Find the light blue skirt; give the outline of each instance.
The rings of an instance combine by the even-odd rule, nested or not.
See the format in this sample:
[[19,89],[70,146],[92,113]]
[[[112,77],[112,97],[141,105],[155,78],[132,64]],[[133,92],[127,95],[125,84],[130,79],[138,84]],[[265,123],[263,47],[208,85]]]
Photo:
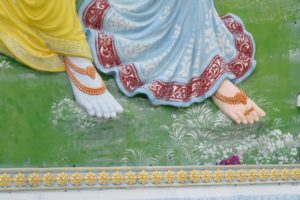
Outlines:
[[79,13],[93,54],[95,64],[101,72],[113,75],[120,90],[128,96],[133,96],[137,94],[145,94],[154,105],[170,105],[180,107],[188,106],[196,102],[201,102],[215,93],[221,83],[226,79],[236,84],[240,82],[250,75],[255,67],[255,46],[252,36],[246,30],[241,20],[237,16],[230,14],[219,18],[212,0],[86,0],[82,6]]

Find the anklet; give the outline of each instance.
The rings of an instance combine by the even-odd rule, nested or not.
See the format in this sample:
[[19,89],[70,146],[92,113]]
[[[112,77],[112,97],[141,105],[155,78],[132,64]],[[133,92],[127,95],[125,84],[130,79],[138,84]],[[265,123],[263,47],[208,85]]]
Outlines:
[[81,83],[80,82],[76,77],[71,71],[67,65],[66,66],[65,68],[70,78],[70,79],[79,90],[84,93],[91,95],[98,95],[102,94],[106,91],[106,87],[105,84],[101,78],[101,84],[102,86],[98,88],[93,88],[87,87]]
[[64,58],[65,64],[72,68],[75,71],[81,74],[87,75],[88,76],[92,78],[93,79],[97,78],[96,77],[96,71],[95,67],[91,66],[88,66],[88,67],[84,69],[79,67],[71,62],[68,58]]
[[240,93],[239,91],[235,96],[231,97],[227,97],[223,95],[218,92],[216,92],[214,96],[219,100],[225,103],[233,105],[238,104],[242,104],[246,105],[247,103],[247,97],[244,92],[240,89]]
[[244,112],[244,116],[246,116],[250,115],[250,113],[254,111],[254,108],[252,107],[248,109]]

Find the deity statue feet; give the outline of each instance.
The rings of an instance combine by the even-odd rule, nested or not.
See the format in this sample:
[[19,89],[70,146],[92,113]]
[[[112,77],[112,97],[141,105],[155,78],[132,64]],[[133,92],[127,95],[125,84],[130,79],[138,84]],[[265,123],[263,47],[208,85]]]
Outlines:
[[221,111],[238,124],[252,124],[256,122],[258,122],[266,115],[264,111],[259,107],[250,99],[246,96],[244,92],[228,80],[225,80],[221,85],[217,91],[212,97],[212,98],[215,103],[220,109]]
[[76,100],[79,105],[85,109],[90,116],[94,116],[100,118],[113,118],[123,111],[122,107],[110,93],[106,88],[105,84],[93,65],[89,59],[77,57],[64,57],[66,71],[69,77],[74,94]]

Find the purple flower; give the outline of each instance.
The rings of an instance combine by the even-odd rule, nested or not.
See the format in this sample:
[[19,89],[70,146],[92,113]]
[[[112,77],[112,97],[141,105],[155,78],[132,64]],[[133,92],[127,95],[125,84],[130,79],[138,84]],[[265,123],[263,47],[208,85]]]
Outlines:
[[241,164],[240,161],[240,160],[239,156],[235,155],[234,155],[228,159],[221,160],[218,164],[221,165],[236,165]]

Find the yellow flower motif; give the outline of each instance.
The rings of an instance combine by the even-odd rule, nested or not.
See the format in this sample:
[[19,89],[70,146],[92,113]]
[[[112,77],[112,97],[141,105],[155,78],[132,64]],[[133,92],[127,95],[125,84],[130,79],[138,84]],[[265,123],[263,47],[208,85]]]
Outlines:
[[26,185],[26,179],[24,174],[20,173],[19,173],[15,175],[13,181],[14,183],[17,187],[21,187]]
[[122,184],[123,180],[123,176],[122,175],[120,172],[116,172],[112,174],[112,182],[114,185],[118,185]]
[[11,184],[12,180],[10,176],[11,175],[9,175],[5,173],[3,174],[1,174],[0,177],[0,187],[9,187]]
[[187,175],[185,171],[181,170],[177,172],[177,179],[179,183],[185,183],[187,179]]
[[190,181],[193,183],[198,183],[200,180],[200,173],[196,170],[192,170],[189,175]]
[[234,180],[234,176],[235,178],[234,172],[231,170],[227,170],[225,174],[226,181],[229,182],[233,182]]
[[130,171],[126,173],[125,176],[125,182],[129,185],[135,184],[136,182],[137,177],[135,173],[131,171]]
[[205,169],[202,173],[202,181],[205,183],[207,183],[211,181],[212,177],[212,175],[210,171],[206,170]]
[[82,177],[80,173],[76,172],[77,173],[73,173],[70,178],[72,185],[77,186],[81,185],[81,182],[83,178]]
[[259,178],[261,181],[265,181],[269,179],[270,175],[268,171],[269,170],[263,169],[262,168],[259,172]]
[[149,178],[149,176],[147,172],[145,171],[141,171],[138,175],[138,182],[141,184],[146,184],[148,182]]
[[236,172],[236,178],[239,182],[243,182],[247,180],[248,176],[246,171],[244,170],[240,170]]
[[283,169],[281,173],[281,179],[285,181],[289,180],[290,176],[290,171],[287,169]]
[[174,174],[175,173],[169,170],[165,173],[164,177],[164,181],[167,183],[169,183],[169,184],[174,182],[174,178],[175,178]]
[[108,173],[103,171],[103,172],[100,173],[98,177],[99,183],[103,185],[107,185],[109,183],[110,179],[109,174]]
[[68,179],[69,181],[68,176],[66,173],[62,172],[59,174],[58,174],[57,178],[56,178],[58,183],[60,186],[64,186],[68,184]]
[[272,181],[276,181],[279,179],[280,173],[279,175],[279,170],[277,169],[273,169],[271,172],[271,179]]
[[46,173],[43,177],[43,181],[44,185],[48,186],[52,186],[54,184],[55,180],[55,179],[54,175],[50,173]]
[[300,180],[300,169],[296,168],[292,170],[291,176],[293,180]]
[[94,173],[90,172],[86,174],[84,178],[85,179],[85,183],[88,185],[95,185],[97,181],[97,177]]
[[158,171],[154,171],[153,173],[152,171],[152,176],[151,177],[152,183],[157,184],[159,184],[161,181],[161,173]]
[[29,184],[34,187],[38,187],[36,186],[40,185],[41,181],[41,177],[36,173],[33,173],[29,175],[28,180]]
[[223,172],[220,170],[216,170],[214,174],[214,178],[215,182],[222,182],[223,180]]
[[249,171],[249,181],[253,182],[257,180],[257,171],[253,169]]

